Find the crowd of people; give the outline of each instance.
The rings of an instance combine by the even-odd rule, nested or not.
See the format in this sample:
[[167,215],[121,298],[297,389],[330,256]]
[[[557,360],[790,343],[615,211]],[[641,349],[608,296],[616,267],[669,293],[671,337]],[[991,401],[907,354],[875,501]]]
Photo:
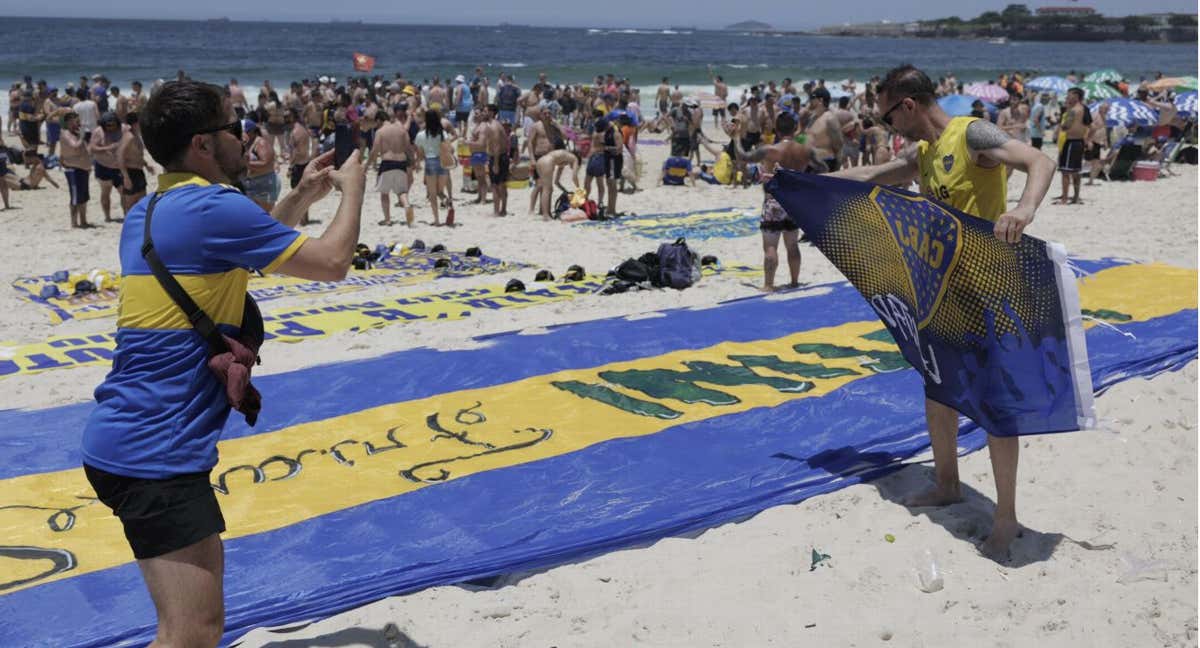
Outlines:
[[[335,150],[338,163],[356,153],[375,171],[383,225],[415,223],[415,207],[409,196],[420,170],[432,225],[455,225],[455,174],[460,192],[474,193],[474,203],[491,203],[493,216],[509,216],[509,186],[532,186],[528,211],[549,219],[556,215],[554,196],[569,192],[561,181],[567,172],[588,201],[594,196],[598,217],[618,217],[618,194],[638,190],[644,171],[638,152],[639,137],[660,133],[671,150],[656,182],[669,185],[704,183],[743,188],[763,181],[767,173],[752,152],[788,139],[804,148],[807,172],[832,172],[842,168],[885,163],[898,154],[907,142],[885,124],[877,101],[879,78],[828,85],[823,79],[798,84],[789,78],[750,85],[733,97],[723,77],[712,73],[712,92],[687,96],[664,76],[648,109],[643,109],[639,89],[613,74],[595,76],[590,83],[551,83],[543,72],[527,90],[503,72],[494,83],[480,66],[469,77],[409,79],[404,76],[302,79],[277,90],[269,81],[250,91],[233,79],[225,86],[241,122],[250,169],[240,188],[268,212],[280,197],[282,173],[294,189],[306,163],[324,151]],[[111,200],[115,188],[122,213],[146,193],[146,171],[152,172],[136,122],[149,94],[136,80],[126,94],[101,74],[60,89],[28,78],[11,86],[8,134],[18,137],[21,148],[0,148],[0,193],[7,208],[10,190],[34,190],[48,183],[58,188],[47,169],[62,167],[74,227],[88,227],[89,175],[96,175],[105,222],[119,221]],[[991,106],[977,99],[970,114],[990,120],[1011,136],[1040,148],[1048,141],[1058,143],[1063,191],[1055,200],[1078,203],[1081,176],[1088,175],[1088,185],[1101,178],[1134,133],[1091,116],[1082,89],[1056,96],[1024,87],[1029,73],[1014,72],[990,81],[1009,97]],[[1176,110],[1169,92],[1151,93],[1144,78],[1136,87],[1125,81],[1108,82],[1118,92],[1133,95],[1159,111],[1159,124],[1169,127],[1176,141],[1189,124]],[[935,81],[936,97],[963,93],[964,85],[951,74]],[[1163,156],[1163,142],[1142,139],[1145,156]],[[404,220],[392,220],[392,206],[404,209]],[[705,111],[711,116],[712,131],[705,132]],[[23,178],[9,165],[25,167]]]

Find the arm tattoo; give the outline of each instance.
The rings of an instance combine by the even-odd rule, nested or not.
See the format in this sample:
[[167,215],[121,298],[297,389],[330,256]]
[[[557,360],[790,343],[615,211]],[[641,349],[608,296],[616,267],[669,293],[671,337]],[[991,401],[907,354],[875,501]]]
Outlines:
[[766,158],[770,148],[767,146],[759,146],[750,152],[743,155],[743,159],[749,162],[761,162]]
[[971,122],[967,127],[966,132],[967,145],[970,149],[976,151],[981,151],[999,147],[1012,138],[1008,134],[992,123],[982,119]]

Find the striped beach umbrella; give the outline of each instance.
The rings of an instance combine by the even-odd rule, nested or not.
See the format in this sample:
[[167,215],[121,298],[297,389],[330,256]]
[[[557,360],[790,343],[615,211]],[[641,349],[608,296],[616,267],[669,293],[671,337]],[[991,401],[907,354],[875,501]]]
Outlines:
[[1125,77],[1114,69],[1103,69],[1092,72],[1084,77],[1084,81],[1090,83],[1101,83],[1109,81],[1120,81]]
[[1138,126],[1151,126],[1158,123],[1158,112],[1148,105],[1138,100],[1122,98],[1115,99],[1109,99],[1089,105],[1089,108],[1095,115],[1102,104],[1108,105],[1108,115],[1106,121],[1107,126],[1115,126],[1119,125],[1127,127]]
[[1010,95],[1007,90],[997,85],[984,83],[980,82],[971,84],[964,87],[963,94],[978,98],[988,102],[997,103],[1007,101]]
[[1197,89],[1197,78],[1193,76],[1187,77],[1167,77],[1153,81],[1148,84],[1148,88],[1155,92],[1174,89],[1184,91]]
[[1026,87],[1041,92],[1048,92],[1063,95],[1071,88],[1073,84],[1063,77],[1051,76],[1045,76],[1032,79],[1025,84]]
[[1197,115],[1197,90],[1182,93],[1176,96],[1175,100],[1175,104],[1180,115],[1194,119]]
[[1095,82],[1083,82],[1077,86],[1085,92],[1085,99],[1089,101],[1120,97],[1120,92],[1111,86],[1105,83]]

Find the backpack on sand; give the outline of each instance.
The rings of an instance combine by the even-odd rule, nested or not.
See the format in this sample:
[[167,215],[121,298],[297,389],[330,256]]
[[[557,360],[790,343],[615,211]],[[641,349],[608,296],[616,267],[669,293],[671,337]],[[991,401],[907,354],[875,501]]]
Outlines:
[[665,243],[660,245],[657,252],[659,263],[659,281],[660,285],[677,289],[684,289],[691,286],[700,279],[700,269],[697,256],[687,246],[685,239],[681,237],[673,243]]

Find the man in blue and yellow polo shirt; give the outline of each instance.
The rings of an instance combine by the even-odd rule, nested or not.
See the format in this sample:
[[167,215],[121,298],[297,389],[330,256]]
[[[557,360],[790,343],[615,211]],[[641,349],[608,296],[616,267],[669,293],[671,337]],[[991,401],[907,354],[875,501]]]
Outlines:
[[[903,151],[899,157],[885,164],[849,169],[833,175],[851,179],[904,186],[917,179],[922,193],[964,212],[994,222],[994,234],[1000,240],[1017,244],[1048,190],[1056,168],[1053,160],[1026,144],[1009,136],[988,120],[971,117],[950,117],[936,103],[934,85],[922,71],[908,64],[890,70],[877,90],[877,104],[883,124],[916,144]],[[957,464],[958,411],[926,397],[926,413],[935,465],[936,485],[929,491],[905,500],[911,507],[940,506],[962,501]],[[1017,437],[988,437],[988,443],[997,491],[997,504],[992,531],[979,548],[983,554],[996,559],[1004,558],[1020,530],[1015,511],[1015,496],[1019,446]],[[1006,202],[1007,166],[1027,173],[1026,184],[1017,206],[1009,210]]]
[[[123,277],[113,369],[94,393],[98,403],[83,434],[82,449],[85,472],[98,496],[120,520],[158,612],[157,642],[172,645],[216,645],[223,632],[223,548],[219,535],[226,527],[208,476],[217,461],[217,440],[231,410],[222,383],[209,368],[207,343],[155,278],[142,255],[146,211],[151,195],[130,208],[121,234],[120,255]],[[250,269],[318,280],[341,280],[349,268],[358,236],[365,174],[357,155],[335,171],[331,152],[309,163],[298,186],[268,214],[231,186],[247,173],[240,123],[224,90],[209,84],[185,81],[164,84],[150,99],[140,115],[145,146],[166,171],[159,179],[151,234],[155,249],[169,272],[227,336],[238,336]],[[343,193],[335,219],[318,239],[292,229],[309,207],[336,186]]]

